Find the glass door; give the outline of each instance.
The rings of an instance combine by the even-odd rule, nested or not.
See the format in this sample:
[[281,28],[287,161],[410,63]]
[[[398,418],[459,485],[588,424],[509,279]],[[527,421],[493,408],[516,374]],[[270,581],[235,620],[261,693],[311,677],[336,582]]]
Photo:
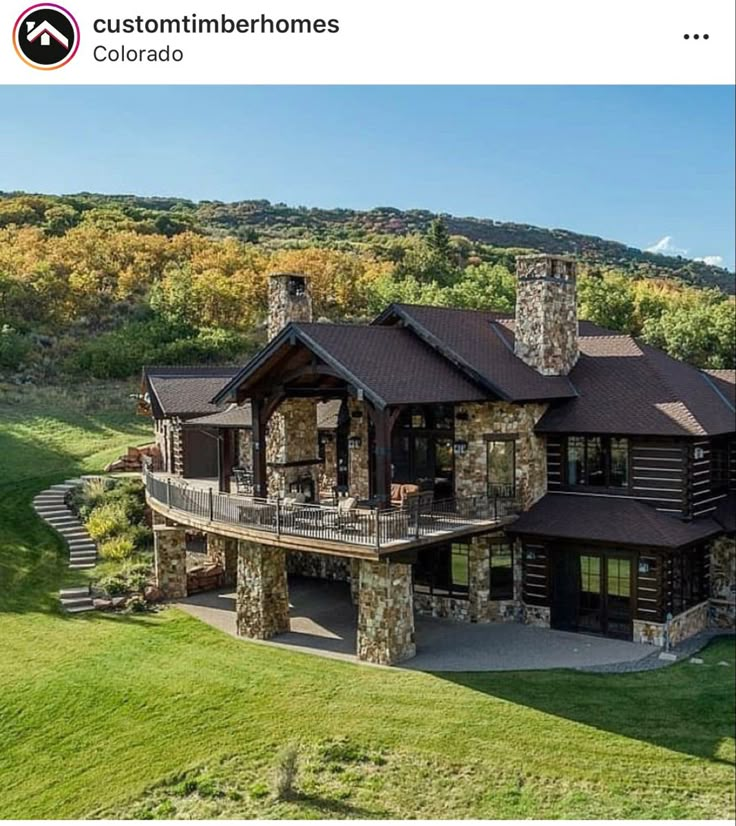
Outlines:
[[604,633],[603,606],[602,557],[598,555],[585,555],[581,554],[579,558],[580,563],[579,572],[579,594],[577,626],[579,630],[594,633]]
[[632,631],[632,566],[631,559],[609,556],[606,561],[605,633],[609,636],[615,637],[630,638]]

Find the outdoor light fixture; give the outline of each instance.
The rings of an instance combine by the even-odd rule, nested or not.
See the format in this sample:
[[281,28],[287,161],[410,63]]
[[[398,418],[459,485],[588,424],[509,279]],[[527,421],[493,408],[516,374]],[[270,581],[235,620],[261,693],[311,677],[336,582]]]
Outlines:
[[701,447],[696,447],[694,450],[694,457],[696,460],[700,460],[704,458],[705,454],[704,449]]
[[467,411],[466,411],[462,409],[457,411],[456,416],[456,420],[462,421],[466,421],[469,419],[469,415]]
[[641,574],[650,574],[650,562],[641,560],[638,564],[638,572]]
[[454,450],[455,454],[460,456],[464,455],[467,451],[468,447],[468,442],[464,440],[458,440],[454,442]]
[[320,433],[319,439],[321,444],[330,443],[333,441],[333,433]]
[[526,552],[525,557],[527,561],[532,561],[536,560],[536,554],[534,551],[530,550],[526,550]]
[[351,414],[352,418],[357,419],[363,418],[363,414],[362,410],[353,410]]
[[348,445],[349,449],[357,449],[361,447],[362,441],[361,436],[350,436],[348,439]]

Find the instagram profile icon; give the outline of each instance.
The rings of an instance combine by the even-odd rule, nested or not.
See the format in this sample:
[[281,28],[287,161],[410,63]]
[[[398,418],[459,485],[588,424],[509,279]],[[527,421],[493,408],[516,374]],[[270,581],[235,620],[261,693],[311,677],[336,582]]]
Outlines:
[[51,70],[61,68],[71,61],[77,52],[79,45],[80,35],[78,23],[71,13],[59,5],[48,3],[42,3],[30,7],[21,13],[17,19],[13,31],[13,43],[17,54],[27,65],[40,70]]

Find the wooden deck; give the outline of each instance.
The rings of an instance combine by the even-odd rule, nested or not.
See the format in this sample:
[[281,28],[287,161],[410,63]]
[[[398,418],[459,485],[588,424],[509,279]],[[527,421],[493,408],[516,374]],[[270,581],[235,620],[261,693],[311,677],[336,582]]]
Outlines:
[[341,514],[335,506],[308,504],[291,505],[281,500],[256,498],[234,493],[219,493],[215,479],[183,479],[168,474],[145,472],[144,477],[147,502],[158,513],[178,523],[195,529],[297,551],[305,551],[341,556],[374,559],[448,541],[454,541],[488,532],[512,521],[514,517],[498,515],[497,503],[479,499],[468,501],[452,500],[436,503],[427,512],[415,513],[399,509],[384,510],[359,508],[348,514]]

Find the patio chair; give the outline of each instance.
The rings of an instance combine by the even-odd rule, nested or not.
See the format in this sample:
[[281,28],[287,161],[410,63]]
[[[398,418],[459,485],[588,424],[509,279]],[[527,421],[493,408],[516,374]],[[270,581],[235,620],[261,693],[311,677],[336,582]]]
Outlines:
[[333,509],[325,514],[325,526],[341,530],[351,530],[356,528],[358,520],[357,505],[357,500],[355,497],[347,496],[338,499],[337,506]]

